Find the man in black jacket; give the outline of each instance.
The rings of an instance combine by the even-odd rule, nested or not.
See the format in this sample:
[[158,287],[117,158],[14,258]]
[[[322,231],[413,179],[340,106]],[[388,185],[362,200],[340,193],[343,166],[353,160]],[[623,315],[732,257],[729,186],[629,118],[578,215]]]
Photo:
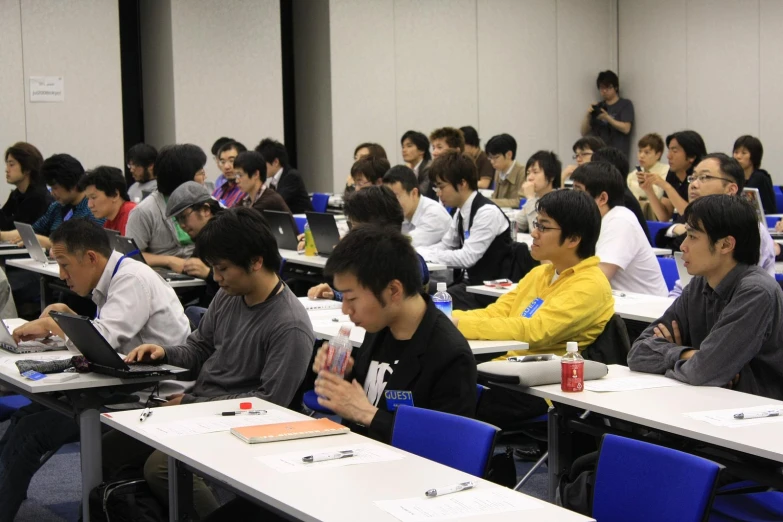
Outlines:
[[314,210],[301,175],[298,171],[290,166],[287,152],[283,144],[270,138],[266,138],[261,141],[255,150],[263,155],[267,165],[266,182],[280,194],[294,215]]
[[421,278],[418,258],[409,241],[398,231],[370,226],[363,226],[351,232],[337,245],[325,268],[325,274],[333,276],[335,288],[344,293],[343,310],[357,326],[363,327],[367,332],[362,346],[349,361],[345,379],[324,369],[326,345],[319,350],[312,369],[318,373],[315,388],[320,404],[329,408],[346,421],[353,430],[387,443],[391,441],[396,405],[405,404],[470,417],[474,417],[476,406],[476,363],[467,342],[448,317],[437,309],[428,296],[419,293]]
[[0,214],[0,230],[5,231],[15,230],[14,221],[30,224],[36,222],[46,211],[53,201],[40,172],[43,161],[42,155],[35,146],[24,142],[18,142],[7,149],[5,153],[6,175],[6,181],[15,186]]

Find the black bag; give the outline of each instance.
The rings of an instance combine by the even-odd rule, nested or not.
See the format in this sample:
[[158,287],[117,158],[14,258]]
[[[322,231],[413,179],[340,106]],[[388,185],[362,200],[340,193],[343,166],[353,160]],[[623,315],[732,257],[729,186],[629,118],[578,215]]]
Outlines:
[[142,479],[131,479],[102,483],[90,492],[89,501],[91,520],[97,522],[162,522],[168,520],[168,514],[153,495],[146,481]]
[[499,453],[492,456],[490,460],[489,467],[486,478],[489,481],[510,488],[515,488],[517,476],[516,473],[516,468],[513,453],[513,447],[507,446],[504,453]]
[[562,476],[557,491],[556,504],[570,510],[586,516],[592,516],[593,494],[598,457],[598,452],[593,452],[575,459],[568,475]]

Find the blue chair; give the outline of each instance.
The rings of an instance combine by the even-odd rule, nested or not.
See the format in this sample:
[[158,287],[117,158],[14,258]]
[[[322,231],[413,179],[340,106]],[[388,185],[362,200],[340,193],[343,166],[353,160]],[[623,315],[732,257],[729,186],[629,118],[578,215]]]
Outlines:
[[669,227],[673,224],[669,222],[649,221],[648,219],[647,223],[651,238],[653,247],[658,247],[655,243],[655,238],[657,234],[660,229]]
[[716,481],[723,466],[703,458],[649,443],[610,434],[605,434],[602,441],[595,478],[592,516],[599,522],[657,522],[661,521],[702,522],[710,510],[715,491]]
[[327,209],[329,197],[329,194],[319,193],[314,193],[312,197],[312,202],[313,208],[315,212],[325,213]]
[[305,233],[304,232],[307,221],[305,217],[294,217],[297,227],[299,234]]
[[776,205],[777,212],[783,212],[783,186],[774,186],[773,192],[775,197]]
[[663,276],[669,291],[673,289],[679,277],[676,261],[672,258],[662,257],[656,257],[660,266]]
[[738,522],[742,521],[767,522],[773,522],[783,520],[783,492],[775,491],[763,491],[759,492],[740,494],[720,494],[716,495],[713,502],[709,522]]
[[391,444],[395,447],[473,475],[479,477],[485,476],[499,428],[477,420],[437,411],[404,405],[400,405],[396,412]]
[[[766,216],[766,223],[768,228],[774,228],[777,223],[777,222],[781,219],[775,216]],[[783,198],[783,194],[780,194],[781,198]]]
[[22,395],[8,395],[0,397],[0,422],[3,422],[9,419],[17,410],[30,404],[31,404],[31,401]]
[[309,390],[303,394],[303,402],[306,407],[315,412],[320,413],[327,415],[335,415],[330,409],[320,405],[317,400],[318,397],[314,390]]

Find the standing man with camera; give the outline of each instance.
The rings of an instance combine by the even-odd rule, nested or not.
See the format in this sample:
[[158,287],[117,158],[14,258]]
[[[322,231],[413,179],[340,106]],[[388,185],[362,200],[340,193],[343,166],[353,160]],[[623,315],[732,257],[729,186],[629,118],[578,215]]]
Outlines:
[[630,157],[631,133],[634,117],[634,108],[631,100],[619,98],[619,77],[613,72],[608,70],[599,73],[596,84],[601,96],[602,100],[590,106],[581,123],[581,132],[582,136],[592,135],[600,138],[610,147],[615,147],[624,153],[626,157]]

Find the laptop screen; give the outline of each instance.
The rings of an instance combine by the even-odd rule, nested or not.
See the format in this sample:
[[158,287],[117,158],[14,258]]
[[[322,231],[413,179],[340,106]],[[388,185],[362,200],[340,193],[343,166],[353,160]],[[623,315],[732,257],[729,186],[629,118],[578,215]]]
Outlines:
[[129,368],[121,357],[108,343],[87,317],[55,312],[50,312],[50,315],[74,344],[91,363],[107,367],[124,370]]

